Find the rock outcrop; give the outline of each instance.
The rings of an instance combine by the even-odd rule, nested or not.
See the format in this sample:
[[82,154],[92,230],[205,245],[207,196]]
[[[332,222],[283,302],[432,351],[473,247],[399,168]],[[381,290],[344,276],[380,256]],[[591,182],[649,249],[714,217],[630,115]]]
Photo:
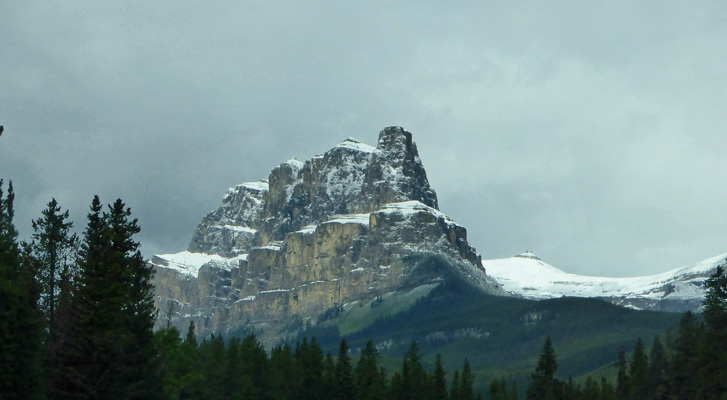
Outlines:
[[169,315],[172,323],[183,329],[192,319],[202,335],[209,333],[240,334],[254,332],[266,343],[273,343],[348,307],[394,298],[404,293],[416,293],[419,297],[448,279],[458,279],[484,291],[499,291],[496,283],[487,276],[476,250],[468,244],[466,229],[439,212],[436,194],[429,184],[411,134],[398,126],[381,131],[376,149],[350,138],[324,154],[304,162],[293,160],[276,167],[265,181],[243,184],[228,190],[220,206],[205,217],[196,230],[187,252],[157,256],[151,262],[157,266],[157,305],[163,313],[158,323],[165,324]]

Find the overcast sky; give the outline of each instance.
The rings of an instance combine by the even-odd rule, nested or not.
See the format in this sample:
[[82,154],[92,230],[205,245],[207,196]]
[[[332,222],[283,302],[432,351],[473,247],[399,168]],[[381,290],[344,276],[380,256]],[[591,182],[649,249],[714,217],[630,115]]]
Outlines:
[[442,211],[467,228],[469,239],[485,259],[508,257],[530,249],[551,264],[569,272],[615,276],[658,273],[727,252],[727,7],[724,2],[606,1],[533,2],[467,1],[307,1],[121,1],[0,1],[0,125],[6,126],[0,141],[0,177],[13,180],[16,192],[16,225],[25,239],[32,233],[30,224],[54,196],[82,231],[94,193],[106,204],[122,197],[140,222],[144,255],[184,251],[195,228],[205,214],[218,206],[228,186],[267,177],[272,168],[293,156],[303,161],[326,151],[350,136],[375,146],[379,130],[397,124],[412,132]]

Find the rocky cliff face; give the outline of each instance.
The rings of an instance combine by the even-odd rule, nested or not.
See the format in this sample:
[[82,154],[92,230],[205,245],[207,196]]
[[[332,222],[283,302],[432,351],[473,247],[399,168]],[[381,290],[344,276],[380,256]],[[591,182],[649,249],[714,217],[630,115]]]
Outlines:
[[389,127],[380,132],[377,148],[349,139],[323,154],[305,162],[291,160],[276,167],[265,181],[243,184],[228,190],[220,206],[205,217],[194,233],[187,252],[154,256],[152,263],[156,265],[157,306],[163,311],[158,323],[166,324],[168,314],[173,324],[183,329],[192,319],[202,334],[217,332],[229,334],[255,332],[263,341],[271,343],[321,321],[328,315],[373,302],[395,301],[403,296],[422,296],[445,280],[458,279],[484,291],[498,292],[499,288],[486,274],[476,250],[468,244],[465,229],[437,210],[437,196],[428,181],[411,134],[399,127]]

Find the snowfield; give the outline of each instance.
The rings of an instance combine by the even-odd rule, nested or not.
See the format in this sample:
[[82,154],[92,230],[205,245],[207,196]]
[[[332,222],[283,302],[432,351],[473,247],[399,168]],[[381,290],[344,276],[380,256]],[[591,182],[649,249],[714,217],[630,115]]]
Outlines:
[[673,300],[700,299],[704,297],[703,283],[718,265],[724,264],[727,253],[702,261],[692,266],[679,268],[659,274],[648,276],[620,278],[587,276],[568,273],[544,262],[532,253],[528,252],[517,256],[503,259],[483,260],[483,264],[488,274],[500,283],[505,291],[532,299],[546,299],[566,296],[573,297],[618,298],[638,298],[658,300],[669,299]]

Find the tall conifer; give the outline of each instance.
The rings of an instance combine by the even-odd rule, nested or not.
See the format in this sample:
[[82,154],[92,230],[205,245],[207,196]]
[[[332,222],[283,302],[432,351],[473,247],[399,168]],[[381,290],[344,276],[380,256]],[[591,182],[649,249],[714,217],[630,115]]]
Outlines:
[[37,307],[38,297],[37,285],[32,274],[21,262],[16,230],[13,223],[13,210],[14,192],[11,182],[8,186],[7,196],[3,200],[2,180],[0,180],[0,399],[43,399],[42,351],[43,331],[42,315]]

